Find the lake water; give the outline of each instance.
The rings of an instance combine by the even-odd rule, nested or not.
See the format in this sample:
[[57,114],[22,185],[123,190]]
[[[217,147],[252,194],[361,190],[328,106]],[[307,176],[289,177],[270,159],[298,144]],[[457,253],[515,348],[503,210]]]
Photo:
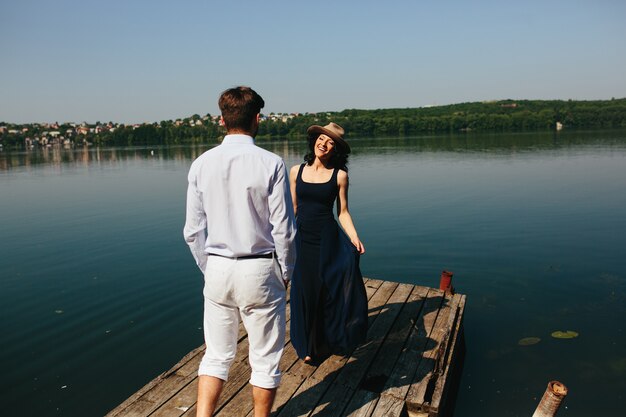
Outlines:
[[[456,290],[469,296],[464,319],[467,350],[454,416],[531,416],[549,380],[561,380],[570,389],[559,416],[623,415],[626,380],[626,336],[623,323],[626,301],[626,130],[612,131],[438,136],[407,138],[352,139],[350,205],[355,223],[368,252],[360,260],[364,276],[437,287],[442,269],[453,271]],[[182,238],[187,171],[192,160],[208,147],[182,148],[39,150],[0,153],[0,392],[4,416],[101,416],[202,343],[202,279]],[[263,146],[281,155],[289,165],[298,163],[305,149],[305,142],[259,142]],[[550,336],[556,330],[578,332],[576,339],[557,339]],[[537,336],[539,343],[521,347],[520,339]]]

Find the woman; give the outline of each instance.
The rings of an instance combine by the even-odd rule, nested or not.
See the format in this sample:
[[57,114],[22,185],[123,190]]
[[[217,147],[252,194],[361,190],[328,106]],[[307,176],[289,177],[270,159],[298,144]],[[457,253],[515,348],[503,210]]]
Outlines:
[[[347,142],[343,139],[344,129],[334,122],[323,127],[314,125],[307,129],[309,153],[304,157],[305,163],[291,168],[290,183],[298,230],[297,239],[297,259],[291,287],[291,341],[300,358],[311,364],[319,364],[332,354],[345,354],[364,341],[367,329],[367,300],[359,266],[359,256],[366,251],[358,236],[348,208],[348,186],[347,161],[350,148]],[[336,200],[338,219],[343,231],[338,226],[332,213]]]

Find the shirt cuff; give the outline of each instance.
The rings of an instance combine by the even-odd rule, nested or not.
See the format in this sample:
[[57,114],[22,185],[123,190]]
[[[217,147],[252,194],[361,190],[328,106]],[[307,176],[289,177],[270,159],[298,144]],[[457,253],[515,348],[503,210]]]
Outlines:
[[290,282],[292,277],[293,270],[287,270],[282,273],[282,277],[283,281]]

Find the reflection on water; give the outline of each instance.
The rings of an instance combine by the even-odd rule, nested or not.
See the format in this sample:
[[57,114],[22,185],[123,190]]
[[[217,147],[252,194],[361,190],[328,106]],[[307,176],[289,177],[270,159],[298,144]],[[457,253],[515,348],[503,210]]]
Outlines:
[[56,168],[66,165],[71,165],[88,167],[94,165],[114,163],[122,161],[142,160],[148,158],[153,158],[157,160],[176,160],[183,161],[194,159],[210,146],[202,147],[198,146],[193,147],[151,148],[112,148],[86,147],[70,149],[59,146],[36,148],[24,151],[0,153],[0,170],[25,169],[35,165],[45,165]]
[[[626,131],[551,133],[435,135],[426,137],[351,139],[350,205],[359,233],[368,250],[360,261],[365,276],[436,286],[441,269],[453,270],[455,288],[469,296],[465,317],[467,353],[455,416],[530,416],[549,379],[560,379],[571,389],[560,414],[582,416],[598,414],[598,403],[587,399],[602,398],[601,413],[606,416],[621,415],[626,387],[626,338],[622,323],[626,302]],[[0,323],[0,362],[5,414],[82,416],[103,414],[201,343],[202,279],[182,239],[186,176],[191,161],[214,144],[192,147],[42,149],[0,152],[0,305],[3,319]],[[259,141],[260,145],[281,155],[289,165],[300,163],[307,144],[303,141]],[[550,335],[556,331],[576,331],[579,337],[558,340]],[[519,345],[520,340],[530,338],[533,344]]]
[[[492,133],[440,134],[429,136],[409,137],[363,138],[350,138],[355,155],[362,155],[401,151],[406,152],[514,152],[567,148],[575,145],[584,146],[610,146],[623,144],[623,131],[617,130],[596,132],[575,131],[571,132],[543,132],[504,134]],[[117,148],[83,147],[69,148],[58,146],[36,148],[24,151],[0,151],[0,170],[25,169],[31,166],[44,164],[54,167],[70,164],[81,166],[90,166],[96,164],[147,159],[188,161],[192,160],[211,147],[216,146],[217,141],[203,145],[165,147]],[[258,140],[260,145],[282,156],[286,159],[300,159],[305,145],[304,140],[286,140]]]

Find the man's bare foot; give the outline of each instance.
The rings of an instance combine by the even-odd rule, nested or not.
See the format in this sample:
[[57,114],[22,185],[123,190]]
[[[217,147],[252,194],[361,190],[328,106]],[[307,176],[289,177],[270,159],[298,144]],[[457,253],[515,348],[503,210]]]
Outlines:
[[310,364],[312,362],[312,358],[310,356],[306,356],[304,359],[304,362],[308,364]]

